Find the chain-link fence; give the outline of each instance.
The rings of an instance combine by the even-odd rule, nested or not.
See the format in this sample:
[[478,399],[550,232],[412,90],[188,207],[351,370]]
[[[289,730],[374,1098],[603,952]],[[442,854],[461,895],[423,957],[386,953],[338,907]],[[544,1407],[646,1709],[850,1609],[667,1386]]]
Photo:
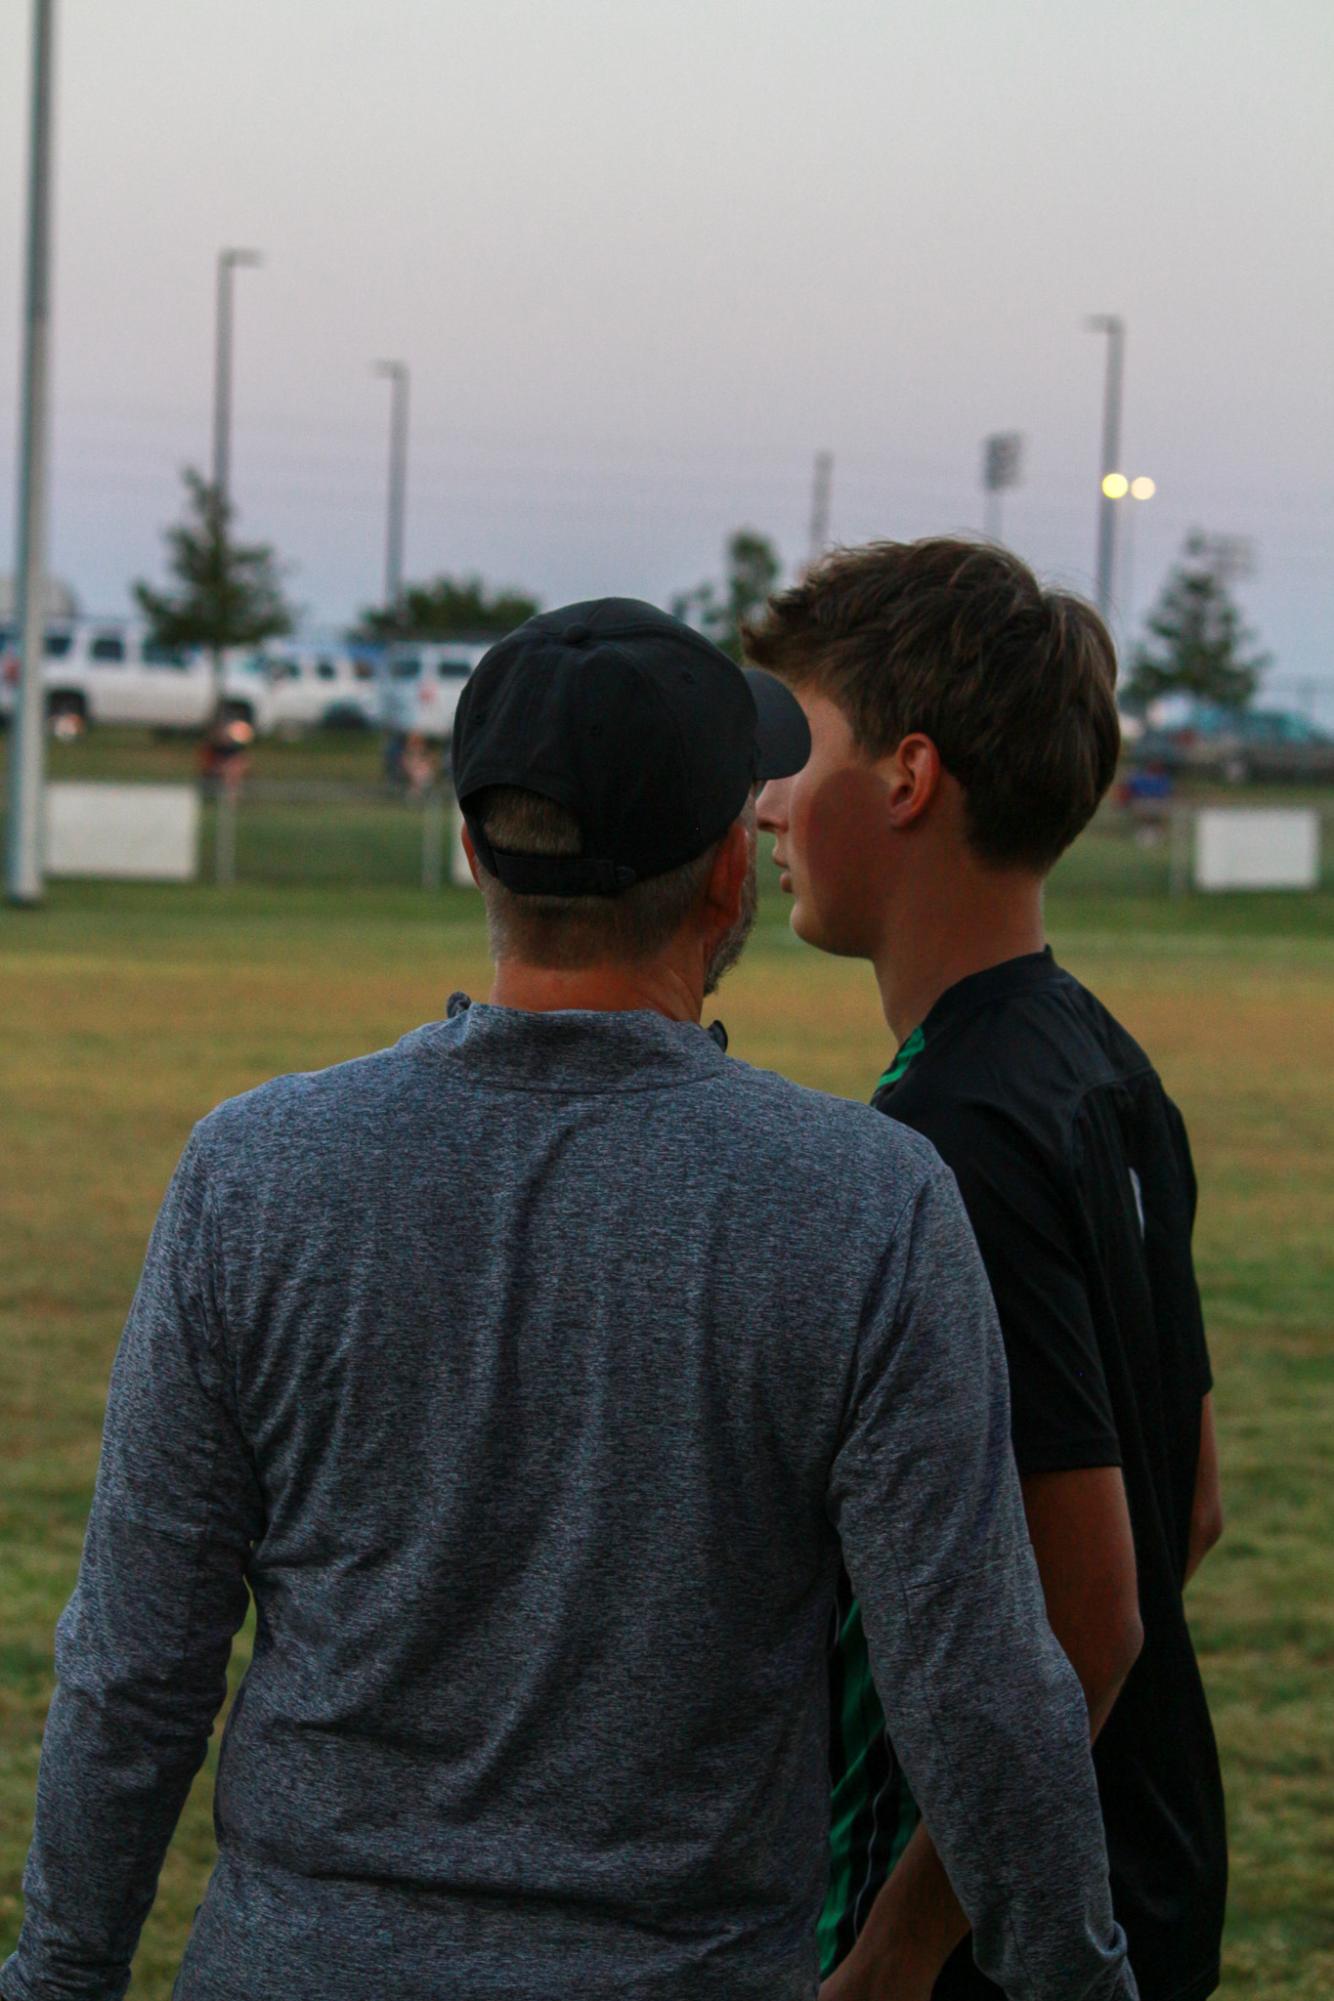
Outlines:
[[1058,865],[1051,879],[1053,891],[1068,895],[1180,899],[1194,893],[1197,817],[1205,808],[1273,809],[1301,808],[1315,813],[1318,821],[1318,887],[1323,891],[1334,891],[1334,795],[1298,796],[1286,788],[1238,788],[1223,799],[1165,801],[1157,805],[1106,803],[1085,832]]
[[449,880],[456,816],[451,795],[438,787],[413,798],[379,786],[257,781],[236,792],[222,790],[204,801],[201,870],[204,879],[222,884],[392,886],[437,889]]
[[[436,789],[414,799],[375,786],[255,782],[235,797],[224,796],[205,805],[202,874],[205,880],[277,885],[287,883],[438,888],[450,881],[454,857],[456,810],[447,789]],[[1052,885],[1062,895],[1169,897],[1190,893],[1196,804],[1172,801],[1147,809],[1108,803],[1058,867]],[[1321,888],[1334,891],[1334,793],[1313,801],[1286,793],[1239,791],[1226,802],[1237,806],[1311,804],[1321,819]],[[760,871],[768,889],[772,872]]]
[[[382,783],[332,780],[251,778],[240,789],[207,789],[202,796],[199,878],[204,884],[262,886],[442,888],[457,878],[456,807],[447,786],[435,786],[416,796]],[[1195,818],[1200,806],[1303,807],[1316,812],[1320,825],[1320,889],[1334,892],[1334,789],[1317,792],[1247,786],[1205,798],[1180,798],[1127,806],[1109,800],[1052,875],[1052,893],[1059,898],[1178,898],[1191,894]],[[777,895],[776,876],[761,863],[764,893]]]

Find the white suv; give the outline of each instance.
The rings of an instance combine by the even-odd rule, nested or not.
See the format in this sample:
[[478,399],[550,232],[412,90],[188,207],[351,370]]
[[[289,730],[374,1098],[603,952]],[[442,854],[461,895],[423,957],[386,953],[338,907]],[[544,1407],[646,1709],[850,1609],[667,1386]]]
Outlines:
[[223,692],[226,711],[232,718],[249,721],[259,734],[306,730],[329,722],[371,725],[377,720],[378,696],[375,665],[369,655],[324,649],[283,648],[231,651],[224,662]]
[[463,688],[474,667],[489,649],[491,642],[466,642],[396,643],[388,648],[381,674],[380,726],[393,733],[420,736],[447,744],[451,741],[456,707]]

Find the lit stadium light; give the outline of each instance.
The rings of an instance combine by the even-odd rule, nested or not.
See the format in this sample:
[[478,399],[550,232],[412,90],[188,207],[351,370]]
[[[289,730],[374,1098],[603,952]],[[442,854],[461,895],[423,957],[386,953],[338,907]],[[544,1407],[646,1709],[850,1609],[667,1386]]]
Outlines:
[[1144,501],[1152,498],[1156,492],[1156,483],[1152,478],[1145,476],[1139,476],[1132,481],[1130,487],[1130,494],[1134,499]]
[[1130,488],[1130,483],[1124,474],[1117,472],[1110,472],[1103,477],[1101,484],[1102,493],[1109,499],[1117,500],[1125,496]]

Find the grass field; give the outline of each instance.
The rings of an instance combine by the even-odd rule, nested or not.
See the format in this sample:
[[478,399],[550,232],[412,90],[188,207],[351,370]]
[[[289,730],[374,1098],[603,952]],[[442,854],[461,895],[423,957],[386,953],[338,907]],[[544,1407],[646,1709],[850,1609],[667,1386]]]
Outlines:
[[[6,1106],[0,1170],[0,1427],[0,1957],[15,1938],[55,1620],[73,1581],[95,1462],[107,1372],[155,1206],[191,1123],[220,1098],[284,1069],[316,1067],[381,1044],[441,1009],[453,986],[484,992],[488,973],[474,898],[463,893],[244,885],[234,890],[57,885],[44,911],[0,914],[0,1101]],[[1224,1751],[1234,1845],[1224,1994],[1261,2001],[1322,2001],[1334,1992],[1333,1629],[1328,1501],[1334,1402],[1330,1363],[1334,1092],[1334,896],[1170,903],[1099,884],[1099,857],[1073,856],[1049,903],[1056,948],[1151,1047],[1193,1130],[1203,1191],[1198,1251],[1213,1341],[1228,1510],[1228,1534],[1192,1588],[1192,1612]],[[888,1044],[864,970],[797,949],[770,903],[749,956],[720,999],[735,1053],[844,1095],[865,1096]],[[177,1836],[135,1969],[134,2001],[164,2001],[212,1853],[206,1767]]]

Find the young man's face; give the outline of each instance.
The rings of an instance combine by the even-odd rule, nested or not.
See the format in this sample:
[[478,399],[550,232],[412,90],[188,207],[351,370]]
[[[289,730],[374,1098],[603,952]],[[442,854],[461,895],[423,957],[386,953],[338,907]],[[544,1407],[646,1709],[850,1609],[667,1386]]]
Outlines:
[[843,956],[873,957],[878,947],[883,924],[886,848],[891,833],[889,793],[879,769],[857,749],[845,713],[825,695],[796,688],[795,692],[810,725],[812,749],[809,761],[795,777],[768,782],[758,798],[759,828],[775,834],[774,859],[782,871],[781,888],[793,896],[792,929],[798,937],[817,948]]

